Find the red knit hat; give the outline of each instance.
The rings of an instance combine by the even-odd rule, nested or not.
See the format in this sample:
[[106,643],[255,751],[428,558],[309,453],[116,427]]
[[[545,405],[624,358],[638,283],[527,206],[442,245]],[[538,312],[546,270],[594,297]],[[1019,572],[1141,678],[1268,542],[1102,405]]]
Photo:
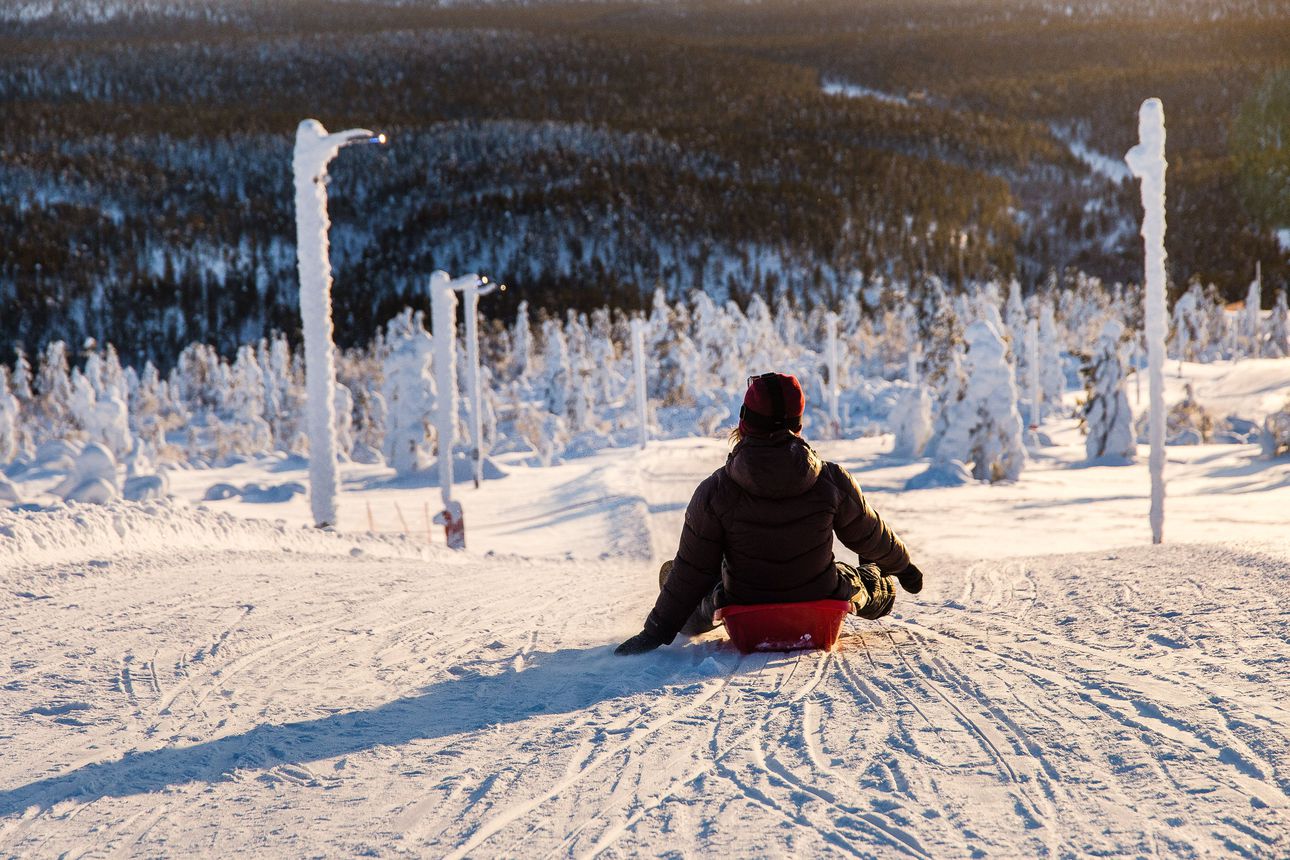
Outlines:
[[767,434],[782,430],[801,431],[805,401],[804,394],[799,382],[795,376],[771,372],[750,378],[740,413],[739,431],[743,434]]

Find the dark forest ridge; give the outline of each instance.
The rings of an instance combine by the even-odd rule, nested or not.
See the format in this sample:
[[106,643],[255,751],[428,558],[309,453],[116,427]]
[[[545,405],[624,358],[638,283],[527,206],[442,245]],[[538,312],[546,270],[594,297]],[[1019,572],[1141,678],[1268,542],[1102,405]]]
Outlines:
[[517,287],[483,309],[507,315],[521,298],[546,307],[640,306],[660,283],[674,294],[701,287],[720,299],[782,294],[832,302],[875,282],[915,294],[932,275],[950,283],[1018,277],[1027,291],[1056,271],[1081,270],[1110,281],[1135,280],[1141,268],[1135,190],[1120,168],[1143,97],[1162,97],[1169,127],[1169,251],[1175,290],[1198,278],[1236,299],[1262,261],[1267,304],[1289,272],[1275,231],[1288,225],[1286,140],[1290,4],[1281,1],[1054,3],[1037,0],[631,4],[457,5],[289,2],[99,3],[6,4],[0,47],[0,234],[0,299],[10,310],[0,322],[0,356],[19,342],[32,351],[51,339],[113,341],[129,358],[168,362],[191,340],[211,341],[226,352],[271,330],[298,330],[289,158],[293,127],[308,115],[331,127],[368,126],[390,133],[391,146],[338,158],[331,187],[340,343],[363,343],[403,305],[422,305],[423,279],[433,268],[487,272]]

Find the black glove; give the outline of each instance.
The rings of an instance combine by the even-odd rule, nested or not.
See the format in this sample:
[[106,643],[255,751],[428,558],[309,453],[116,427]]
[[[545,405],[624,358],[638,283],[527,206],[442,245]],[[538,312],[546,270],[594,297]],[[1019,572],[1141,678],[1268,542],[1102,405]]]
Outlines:
[[922,590],[923,582],[923,575],[920,569],[916,565],[910,562],[905,569],[897,574],[898,579],[902,588],[909,593],[913,594],[917,594]]
[[665,644],[647,632],[643,631],[625,641],[615,648],[614,654],[621,656],[626,656],[642,654],[653,650]]

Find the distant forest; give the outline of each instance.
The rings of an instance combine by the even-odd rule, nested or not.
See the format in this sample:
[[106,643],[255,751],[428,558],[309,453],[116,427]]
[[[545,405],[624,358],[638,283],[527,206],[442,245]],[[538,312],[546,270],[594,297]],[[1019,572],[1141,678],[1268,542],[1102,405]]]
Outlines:
[[1289,227],[1290,11],[1284,2],[1065,4],[1025,0],[844,0],[450,6],[285,0],[272,4],[210,0],[203,5],[145,3],[136,14],[99,15],[12,15],[0,33],[0,361],[53,340],[113,342],[127,361],[168,366],[190,341],[210,342],[227,355],[273,332],[298,333],[290,156],[296,123],[313,116],[333,131],[357,125],[387,132],[389,146],[348,149],[334,162],[330,183],[337,339],[342,346],[365,343],[404,306],[424,307],[423,286],[432,269],[484,272],[513,288],[485,299],[484,313],[507,319],[520,299],[547,310],[644,307],[659,285],[674,297],[698,290],[743,304],[753,296],[837,304],[860,290],[870,305],[937,279],[951,285],[1017,278],[1028,293],[1058,273],[1079,270],[1108,282],[1137,280],[1142,266],[1136,186],[1114,174],[1136,136],[1136,107],[1149,95],[1163,98],[1168,126],[1170,271],[1177,293],[1198,281],[1241,298],[1261,261],[1267,307],[1290,273],[1275,229]]

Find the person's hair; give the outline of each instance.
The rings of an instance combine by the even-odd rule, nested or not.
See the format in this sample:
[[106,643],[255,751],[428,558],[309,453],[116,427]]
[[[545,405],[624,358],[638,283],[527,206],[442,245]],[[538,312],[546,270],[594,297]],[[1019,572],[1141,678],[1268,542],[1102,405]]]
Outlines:
[[744,436],[738,425],[736,425],[729,429],[728,438],[728,442],[731,448],[735,447],[743,440]]

